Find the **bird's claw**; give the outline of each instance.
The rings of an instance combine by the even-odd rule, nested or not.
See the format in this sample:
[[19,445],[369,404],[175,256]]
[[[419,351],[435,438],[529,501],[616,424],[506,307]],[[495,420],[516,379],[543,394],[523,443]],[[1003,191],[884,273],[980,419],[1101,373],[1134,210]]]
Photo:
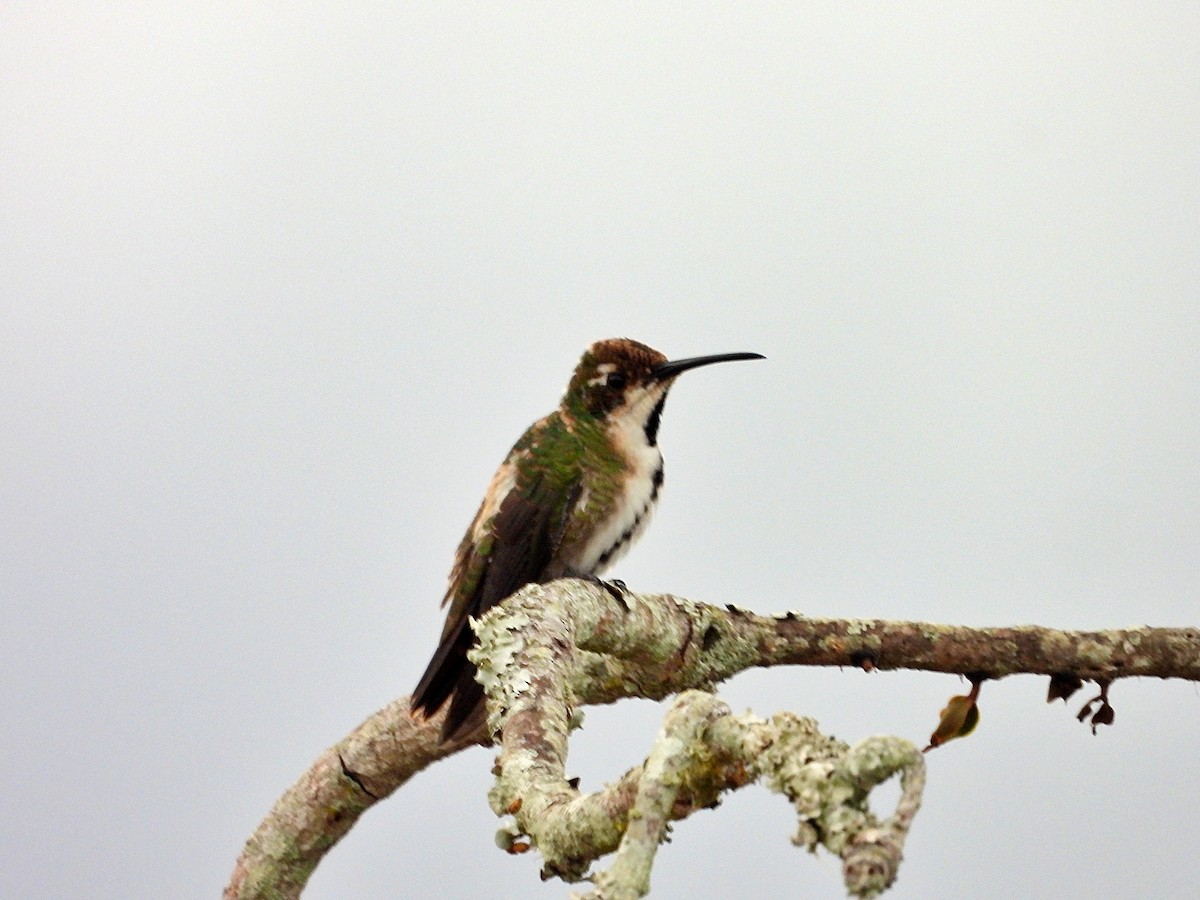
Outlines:
[[594,574],[582,574],[577,577],[601,587],[621,605],[623,609],[628,610],[629,606],[624,595],[630,592],[622,580],[617,579],[605,580]]

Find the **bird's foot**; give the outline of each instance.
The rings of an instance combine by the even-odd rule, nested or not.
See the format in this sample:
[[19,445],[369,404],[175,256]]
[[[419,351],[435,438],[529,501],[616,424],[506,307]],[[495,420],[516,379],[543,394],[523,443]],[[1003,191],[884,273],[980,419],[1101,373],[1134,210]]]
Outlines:
[[625,597],[629,591],[624,582],[618,579],[605,580],[594,574],[577,574],[573,576],[592,583],[603,588],[626,610],[630,609]]

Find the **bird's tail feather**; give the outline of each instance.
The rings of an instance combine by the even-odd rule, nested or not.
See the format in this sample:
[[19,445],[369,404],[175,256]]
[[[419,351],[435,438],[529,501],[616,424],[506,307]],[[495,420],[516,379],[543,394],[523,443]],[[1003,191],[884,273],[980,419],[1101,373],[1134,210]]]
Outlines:
[[411,710],[427,718],[432,716],[450,699],[450,707],[443,725],[441,738],[443,743],[464,736],[483,724],[486,714],[486,707],[482,688],[475,680],[476,666],[467,659],[466,654],[472,643],[472,632],[465,617],[458,627],[443,639],[412,695]]

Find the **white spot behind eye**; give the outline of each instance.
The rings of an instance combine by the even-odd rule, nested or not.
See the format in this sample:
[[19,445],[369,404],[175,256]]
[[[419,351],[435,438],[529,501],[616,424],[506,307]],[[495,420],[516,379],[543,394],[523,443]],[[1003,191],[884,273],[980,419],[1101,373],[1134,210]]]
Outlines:
[[597,386],[604,385],[607,381],[607,376],[615,370],[615,365],[610,363],[602,363],[597,368],[597,376],[587,382],[588,386]]

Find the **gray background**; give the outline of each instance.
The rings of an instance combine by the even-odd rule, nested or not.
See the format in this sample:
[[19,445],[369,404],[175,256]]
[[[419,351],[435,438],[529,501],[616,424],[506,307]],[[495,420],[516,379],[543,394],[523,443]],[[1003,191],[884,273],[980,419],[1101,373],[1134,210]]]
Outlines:
[[[1200,8],[1193,4],[1005,4],[957,5],[688,5],[354,6],[298,4],[6,4],[0,15],[0,414],[2,418],[0,896],[80,898],[214,897],[259,817],[320,750],[416,681],[435,642],[450,557],[494,467],[527,424],[553,407],[581,349],[593,339],[628,334],[676,356],[754,349],[770,359],[691,372],[674,389],[663,426],[668,488],[654,527],[615,573],[632,586],[769,611],[1071,627],[1198,625],[1200,277]],[[978,734],[930,756],[930,784],[894,897],[1196,896],[1198,688],[1188,683],[1119,682],[1116,725],[1094,738],[1062,705],[1046,706],[1044,678],[986,684]],[[431,896],[565,897],[565,886],[537,882],[537,859],[502,856],[485,799],[491,755],[478,749],[436,767],[367,816],[313,877],[312,898]],[[787,803],[754,787],[678,828],[655,873],[657,896],[838,896],[837,861],[792,850]],[[923,742],[959,679],[940,675],[782,670],[744,674],[722,690],[736,709],[803,711],[846,740],[892,732]],[[662,710],[631,701],[591,713],[571,766],[592,787],[643,757]]]

